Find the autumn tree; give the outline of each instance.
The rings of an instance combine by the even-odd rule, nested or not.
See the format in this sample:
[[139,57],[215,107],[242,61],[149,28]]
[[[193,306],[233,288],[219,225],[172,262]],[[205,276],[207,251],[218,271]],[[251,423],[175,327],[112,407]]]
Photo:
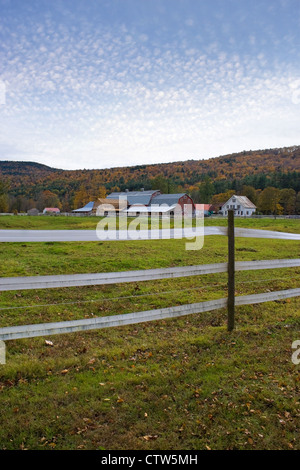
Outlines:
[[291,189],[282,189],[280,192],[280,204],[283,208],[285,214],[295,214],[296,206],[296,194],[295,190]]
[[176,189],[175,185],[172,179],[170,178],[166,178],[161,175],[158,176],[150,180],[151,184],[151,188],[154,190],[159,190],[164,194],[168,194],[173,193]]
[[296,198],[295,207],[295,213],[299,215],[300,215],[300,190],[297,194]]
[[76,191],[74,195],[73,204],[74,208],[76,209],[81,207],[85,205],[89,202],[90,202],[90,198],[88,193],[84,186],[82,185],[81,184],[79,191]]
[[226,192],[217,194],[212,197],[212,204],[215,205],[222,204],[228,201],[235,193],[235,191],[233,190],[229,190]]
[[281,192],[279,189],[272,187],[266,187],[261,193],[259,197],[257,206],[259,211],[265,214],[269,214],[278,215],[283,212],[283,208],[280,204]]
[[106,198],[107,192],[106,188],[104,187],[106,186],[100,186],[98,190],[98,197],[101,198]]
[[0,180],[0,212],[4,212],[3,213],[8,211],[8,194],[9,186],[7,182],[1,179]]
[[257,192],[254,187],[248,185],[244,185],[242,188],[241,194],[242,196],[246,196],[252,203],[256,205],[258,200],[258,196]]
[[206,177],[203,183],[200,184],[199,189],[199,202],[203,204],[207,204],[211,203],[215,190],[214,186],[210,178]]

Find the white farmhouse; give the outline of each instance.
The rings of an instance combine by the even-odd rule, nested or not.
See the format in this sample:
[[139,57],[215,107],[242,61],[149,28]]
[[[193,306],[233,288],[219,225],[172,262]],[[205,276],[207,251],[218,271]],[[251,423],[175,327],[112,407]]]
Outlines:
[[228,214],[228,210],[233,209],[235,214],[235,216],[239,216],[250,217],[256,210],[256,206],[245,196],[239,196],[233,195],[222,207],[220,212],[223,216],[227,216]]

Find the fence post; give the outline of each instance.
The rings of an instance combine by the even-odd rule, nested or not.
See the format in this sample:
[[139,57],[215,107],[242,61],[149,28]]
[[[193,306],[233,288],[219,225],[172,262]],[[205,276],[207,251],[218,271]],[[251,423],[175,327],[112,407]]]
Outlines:
[[234,328],[235,306],[235,247],[234,224],[234,210],[229,210],[228,213],[228,323],[227,327],[228,331],[232,331]]

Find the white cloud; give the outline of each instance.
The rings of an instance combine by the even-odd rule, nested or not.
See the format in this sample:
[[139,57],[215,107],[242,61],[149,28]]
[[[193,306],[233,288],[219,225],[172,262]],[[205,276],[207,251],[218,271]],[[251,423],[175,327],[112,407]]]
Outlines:
[[[34,36],[29,37],[25,25],[21,28],[24,39],[21,43],[17,35],[11,33],[7,54],[7,66],[1,79],[6,85],[6,104],[0,108],[0,124],[3,130],[2,149],[15,145],[15,156],[27,154],[29,158],[65,168],[129,165],[144,162],[159,162],[191,158],[203,158],[254,147],[258,148],[293,144],[298,142],[300,119],[297,106],[299,72],[297,64],[291,66],[283,62],[271,63],[263,51],[256,51],[254,56],[242,54],[237,49],[233,52],[223,47],[210,30],[209,39],[202,48],[201,43],[173,39],[166,44],[152,43],[148,33],[136,33],[124,26],[117,31],[102,26],[101,30],[84,29],[74,35],[66,26],[56,27],[50,19],[46,23],[37,25]],[[257,39],[254,34],[247,37],[247,41],[254,48]],[[195,21],[189,17],[184,23],[191,28]],[[234,35],[231,42],[236,43]]]

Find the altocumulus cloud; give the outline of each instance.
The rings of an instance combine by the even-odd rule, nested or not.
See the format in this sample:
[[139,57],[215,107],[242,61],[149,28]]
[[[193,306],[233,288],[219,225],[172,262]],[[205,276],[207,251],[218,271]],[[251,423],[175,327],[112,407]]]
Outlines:
[[[0,77],[6,92],[5,104],[0,107],[1,134],[0,139],[1,158],[30,159],[65,168],[97,168],[209,157],[244,149],[297,144],[300,123],[299,102],[299,61],[293,60],[300,55],[295,46],[295,33],[287,33],[280,42],[277,32],[276,11],[268,22],[261,14],[257,23],[265,29],[258,31],[247,25],[247,7],[229,16],[221,6],[215,13],[207,12],[207,18],[179,8],[182,3],[178,1],[177,29],[172,31],[167,19],[167,10],[158,25],[145,25],[145,21],[128,22],[121,14],[119,21],[104,21],[98,25],[88,13],[80,20],[66,2],[59,22],[48,9],[37,17],[26,16],[26,21],[18,19],[2,21],[1,34],[5,39],[2,55],[4,65]],[[298,12],[294,1],[279,2],[281,14]],[[243,48],[239,43],[243,26]],[[283,54],[282,43],[289,54]]]

